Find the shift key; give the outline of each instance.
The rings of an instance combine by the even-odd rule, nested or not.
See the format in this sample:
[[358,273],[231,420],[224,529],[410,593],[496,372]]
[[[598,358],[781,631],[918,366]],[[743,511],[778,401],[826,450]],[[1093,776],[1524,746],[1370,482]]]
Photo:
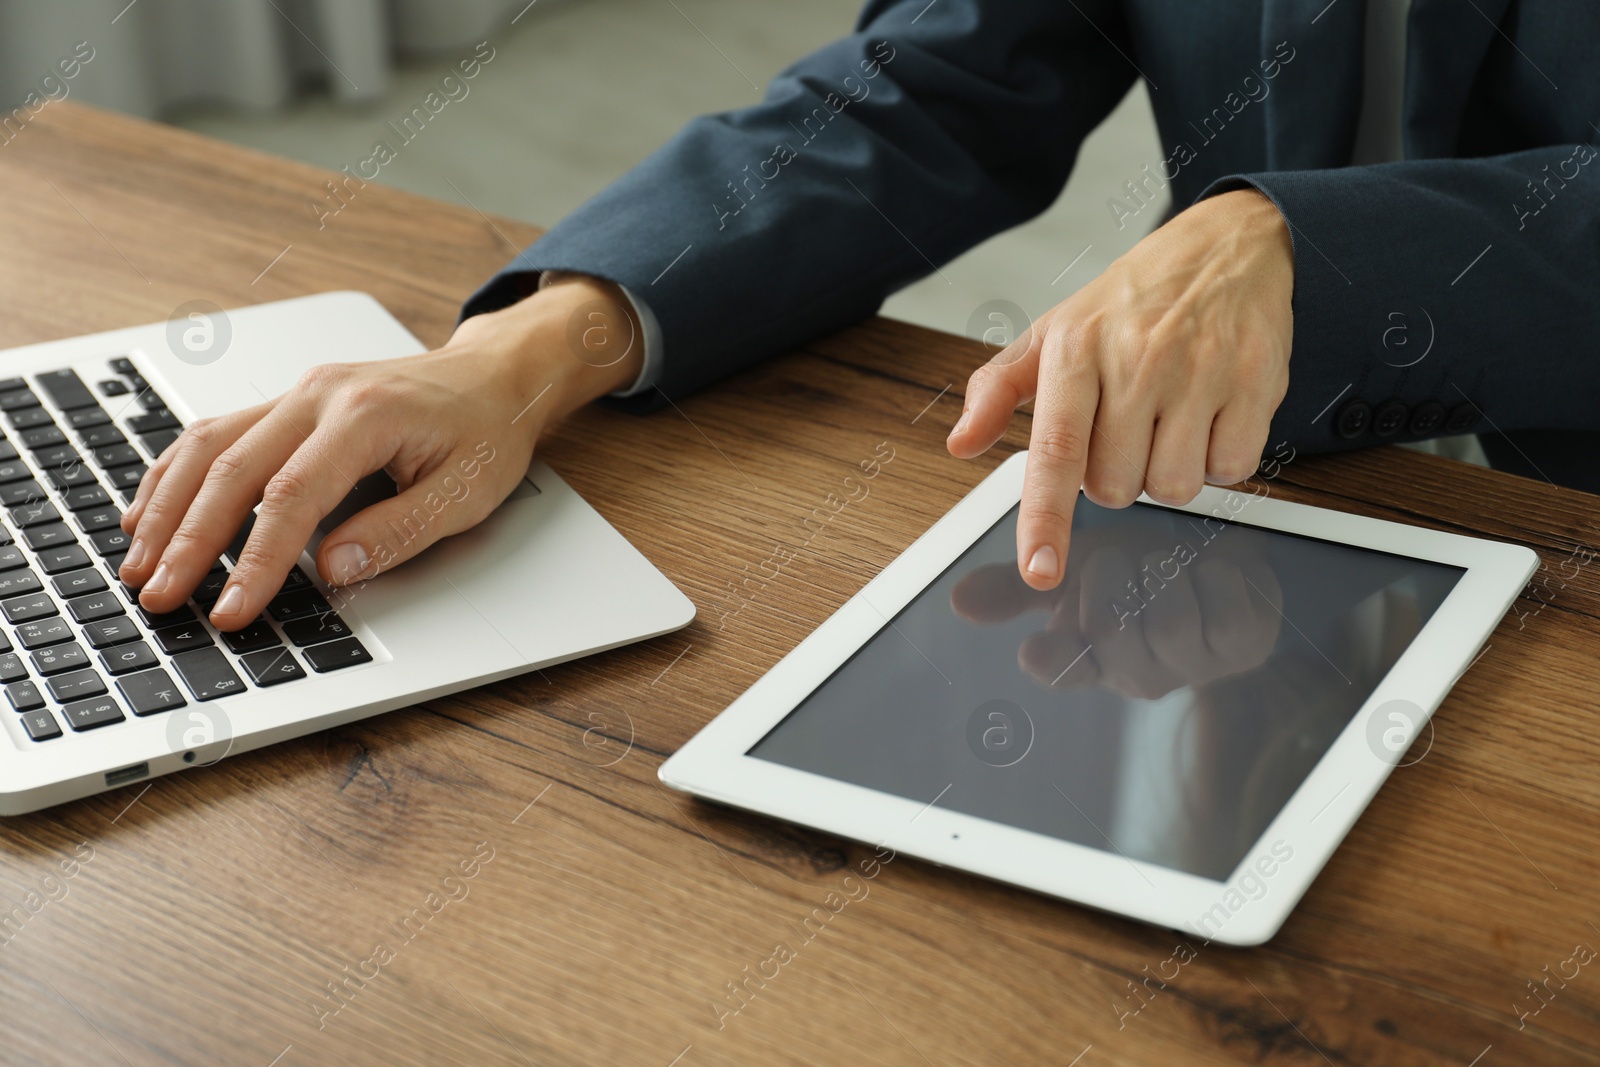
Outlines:
[[245,686],[221,651],[213,646],[182,653],[172,657],[172,663],[185,684],[197,701],[206,701],[244,691]]

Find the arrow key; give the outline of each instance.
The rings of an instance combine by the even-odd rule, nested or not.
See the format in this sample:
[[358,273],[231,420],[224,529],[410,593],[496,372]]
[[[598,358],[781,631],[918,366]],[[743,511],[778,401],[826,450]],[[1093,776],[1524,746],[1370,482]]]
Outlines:
[[154,669],[126,676],[119,679],[116,684],[136,715],[145,716],[184,706],[187,702],[164,669]]

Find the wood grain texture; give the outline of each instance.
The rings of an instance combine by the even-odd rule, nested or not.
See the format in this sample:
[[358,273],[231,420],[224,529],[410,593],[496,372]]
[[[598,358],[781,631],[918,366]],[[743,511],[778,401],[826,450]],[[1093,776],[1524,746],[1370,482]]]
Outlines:
[[[1265,488],[1286,498],[1530,544],[1552,567],[1441,707],[1427,758],[1394,774],[1273,943],[1250,951],[1208,946],[1136,1016],[1118,1022],[1129,986],[1172,954],[1174,935],[900,857],[811,941],[797,928],[873,851],[820,834],[688,800],[656,783],[657,765],[848,598],[1004,457],[960,464],[942,450],[965,376],[984,353],[963,339],[878,319],[755,369],[651,417],[585,410],[552,436],[543,456],[696,602],[700,617],[688,630],[90,800],[0,823],[0,905],[55,894],[0,950],[1,1062],[8,1064],[770,1064],[1572,1064],[1600,1057],[1600,975],[1586,968],[1520,1029],[1513,1007],[1580,942],[1600,945],[1597,701],[1600,582],[1592,566],[1556,574],[1573,549],[1600,541],[1598,499],[1395,449],[1289,463]],[[462,298],[537,230],[372,185],[320,231],[307,205],[330,175],[182,133],[68,105],[53,105],[0,153],[0,348],[156,320],[195,297],[228,307],[343,287],[370,291],[428,344],[446,339]],[[801,522],[885,441],[895,456],[862,499],[820,526]],[[797,956],[719,1021],[728,982],[743,982],[782,940]],[[779,541],[804,547],[774,578],[762,567]],[[1025,445],[1025,415],[998,452]]]

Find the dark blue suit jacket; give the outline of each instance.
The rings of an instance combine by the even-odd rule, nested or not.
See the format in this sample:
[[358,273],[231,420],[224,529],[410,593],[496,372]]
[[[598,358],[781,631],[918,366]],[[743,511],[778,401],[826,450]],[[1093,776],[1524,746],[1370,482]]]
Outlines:
[[1593,0],[1413,0],[1407,40],[1403,162],[1349,167],[1362,94],[1363,0],[872,0],[852,34],[787,68],[755,107],[700,118],[528,248],[465,305],[468,316],[514,302],[540,269],[576,270],[616,281],[640,295],[657,315],[665,342],[660,392],[676,398],[754,362],[873,314],[887,295],[990,236],[1042,212],[1062,190],[1081,144],[1142,74],[1148,82],[1166,156],[1113,196],[1134,215],[1162,183],[1170,183],[1177,208],[1220,190],[1252,184],[1274,200],[1290,223],[1295,255],[1294,333],[1289,386],[1269,439],[1313,452],[1475,430],[1497,461],[1570,484],[1600,487],[1600,350],[1600,161],[1590,143],[1600,135],[1600,8]]

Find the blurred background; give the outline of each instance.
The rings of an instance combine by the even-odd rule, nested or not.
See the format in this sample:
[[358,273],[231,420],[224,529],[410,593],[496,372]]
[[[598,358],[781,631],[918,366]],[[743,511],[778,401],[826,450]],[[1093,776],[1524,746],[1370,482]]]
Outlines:
[[[695,114],[751,105],[772,76],[792,60],[852,30],[860,0],[311,0],[0,0],[0,118],[35,92],[127,112],[335,170],[365,161],[377,139],[398,140],[390,130],[485,40],[495,58],[381,171],[378,181],[548,227],[658,146]],[[1142,83],[1091,137],[1065,194],[1042,217],[982,245],[889,301],[884,314],[970,336],[971,315],[989,300],[1008,299],[1034,318],[1084,284],[1153,227],[1167,203],[1153,205],[1119,230],[1105,202],[1142,168],[1163,158]],[[40,83],[82,41],[94,52],[70,82]]]

